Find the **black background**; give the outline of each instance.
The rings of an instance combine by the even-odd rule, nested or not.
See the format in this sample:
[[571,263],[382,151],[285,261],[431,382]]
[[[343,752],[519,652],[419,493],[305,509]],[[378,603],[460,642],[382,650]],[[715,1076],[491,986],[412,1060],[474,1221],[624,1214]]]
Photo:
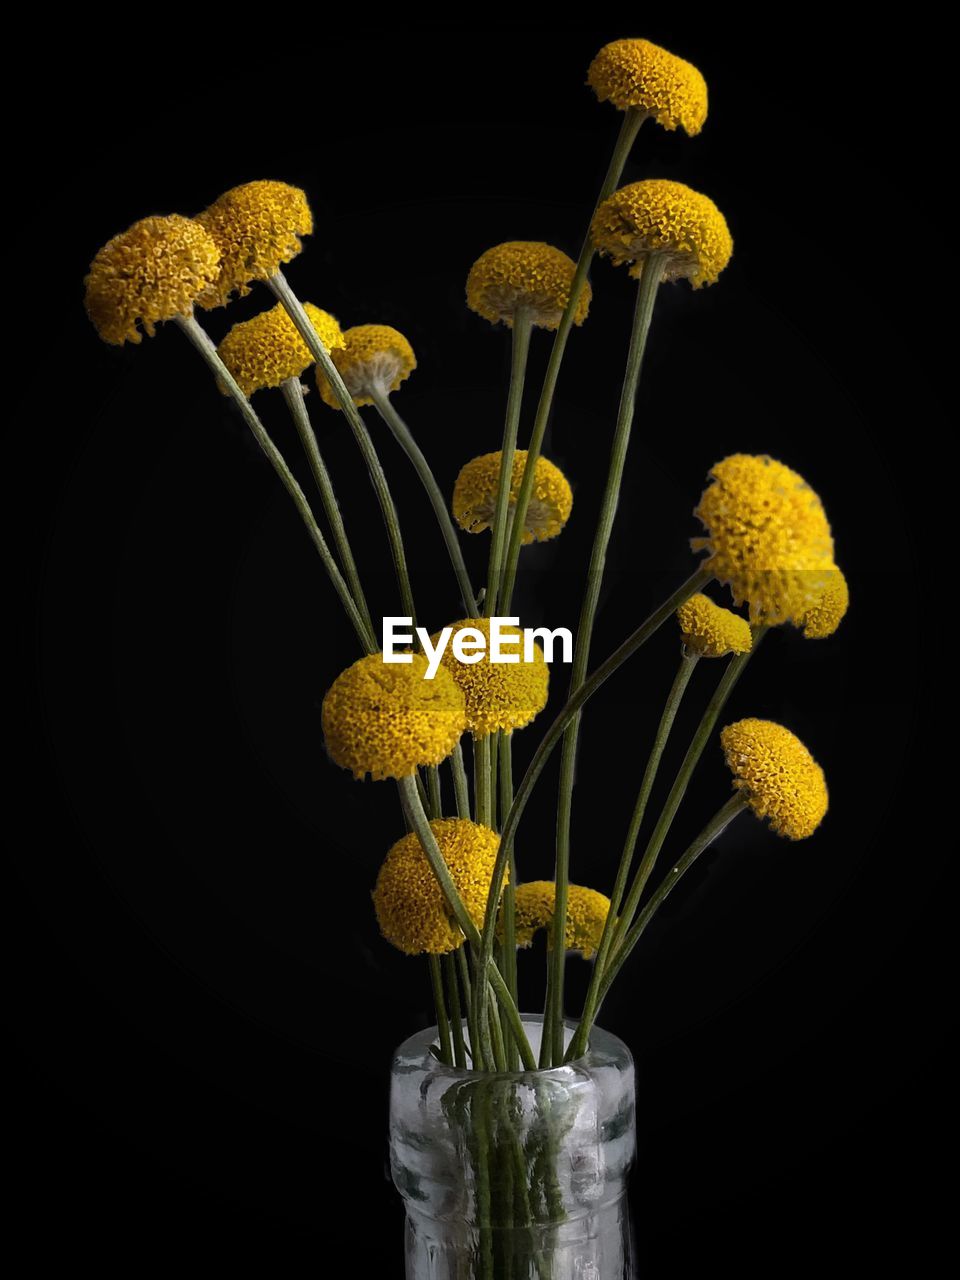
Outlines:
[[[10,548],[39,590],[19,670],[41,687],[25,833],[15,841],[10,921],[17,1219],[40,1259],[89,1258],[109,1274],[190,1260],[241,1267],[260,1255],[281,1272],[302,1264],[400,1275],[402,1207],[385,1177],[386,1085],[391,1048],[430,1019],[426,971],[378,938],[368,893],[400,818],[390,784],[356,784],[324,758],[318,703],[355,646],[294,513],[231,407],[173,328],[133,349],[102,346],[82,313],[82,275],[101,242],[146,213],[195,212],[229,185],[265,176],[305,187],[317,229],[287,273],[297,292],[349,323],[390,322],[411,338],[420,366],[395,399],[448,490],[465,459],[499,446],[509,340],[464,308],[463,279],[479,252],[505,238],[547,239],[575,255],[621,117],[583,86],[592,53],[626,28],[298,30],[290,19],[291,60],[267,48],[180,59],[183,31],[119,50],[102,45],[57,81],[55,111],[18,117],[11,162],[27,197],[31,237],[9,240],[21,399],[11,434],[28,452],[11,474],[10,505],[25,497]],[[764,643],[728,711],[779,718],[803,738],[828,772],[832,811],[813,840],[792,846],[742,817],[667,905],[603,1013],[639,1060],[639,1158],[631,1189],[645,1275],[684,1274],[719,1261],[759,1276],[830,1260],[862,1267],[909,1257],[921,1271],[952,1203],[934,1160],[955,1133],[944,1041],[952,992],[946,969],[952,903],[933,753],[917,722],[925,669],[944,658],[923,574],[937,559],[926,523],[945,469],[936,382],[948,352],[936,305],[952,249],[937,186],[947,158],[934,55],[907,57],[908,37],[732,23],[720,32],[676,19],[641,31],[699,65],[711,86],[710,118],[696,140],[645,125],[624,177],[672,176],[710,194],[730,220],[736,255],[715,289],[660,291],[594,651],[599,660],[692,568],[690,513],[712,462],[732,451],[769,452],[802,472],[825,500],[854,602],[840,633],[825,643],[778,631]],[[625,271],[595,263],[592,316],[571,341],[545,451],[575,483],[575,512],[562,538],[524,555],[523,622],[574,626],[619,388],[633,291]],[[590,705],[583,732],[575,817],[574,879],[608,889],[641,764],[678,656],[669,625]],[[399,612],[375,504],[344,422],[309,396],[375,613]],[[432,628],[457,616],[456,592],[429,509],[388,433],[372,422],[401,510],[421,617]],[[549,769],[523,822],[519,846],[525,878],[551,874],[555,768]],[[717,750],[706,755],[669,847],[677,852],[728,793]],[[518,775],[563,695],[565,669],[555,666],[550,710],[516,740]],[[719,668],[701,664],[673,746],[688,736]],[[205,320],[214,336],[270,302],[264,289]],[[256,405],[291,458],[295,442],[277,397],[262,392]],[[535,334],[521,440],[528,430],[550,338]],[[479,581],[487,537],[466,547]],[[574,1000],[587,971],[570,965]]]

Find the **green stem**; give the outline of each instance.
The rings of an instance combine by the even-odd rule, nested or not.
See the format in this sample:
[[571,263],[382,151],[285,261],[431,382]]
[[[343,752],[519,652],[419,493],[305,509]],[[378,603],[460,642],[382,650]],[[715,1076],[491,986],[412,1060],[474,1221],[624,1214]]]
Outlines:
[[332,388],[357,441],[381,508],[399,586],[404,614],[416,622],[411,587],[396,508],[381,464],[371,437],[345,384],[329,353],[282,273],[279,269],[267,282],[274,294],[282,304]]
[[636,921],[624,937],[623,943],[614,956],[604,975],[600,988],[598,1004],[599,1008],[617,975],[656,912],[675,886],[700,855],[722,832],[731,821],[748,807],[748,802],[738,791],[723,806],[683,854],[651,896]]
[[466,1069],[466,1057],[463,1030],[463,1019],[456,965],[452,953],[445,953],[441,960],[448,1000],[453,1038],[454,1062],[457,1068]]
[[439,771],[438,766],[427,766],[427,780],[428,812],[432,818],[442,818],[442,802]]
[[267,433],[254,409],[219,356],[215,345],[193,316],[179,315],[174,319],[236,403],[246,423],[292,499],[365,652],[376,652],[377,645],[372,646],[365,622],[341,573],[317,523],[305,494],[282,455]]
[[322,457],[310,419],[300,378],[289,378],[282,383],[281,390],[296,427],[313,475],[339,556],[344,575],[349,585],[354,600],[368,630],[368,642],[373,652],[379,647],[375,630],[329,473]]
[[[398,780],[404,810],[412,829],[416,831],[426,857],[439,883],[448,907],[472,947],[479,950],[481,937],[454,883],[421,804],[414,780],[410,776]],[[525,1070],[534,1070],[536,1066],[517,1008],[496,965],[488,963],[485,977],[492,987],[500,1006],[506,1008],[510,1027],[520,1049]]]
[[479,1069],[480,1060],[479,1051],[479,1030],[475,1007],[472,998],[472,982],[466,944],[456,950],[455,956],[466,1010],[471,1056],[471,1062],[475,1069]]
[[[592,635],[602,584],[607,552],[617,509],[635,409],[636,394],[657,292],[667,263],[666,254],[651,254],[645,260],[640,278],[608,474],[593,545],[579,622],[571,680],[571,692],[575,693],[586,678]],[[558,1067],[563,1061],[563,1014],[565,963],[564,943],[568,900],[570,846],[573,789],[580,717],[576,714],[565,733],[561,757],[556,848],[556,902],[553,921],[553,984],[554,1016],[551,1029],[553,1064]]]
[[493,824],[490,765],[490,734],[478,738],[474,736],[473,743],[475,809],[475,822],[492,828]]
[[457,814],[461,819],[470,819],[470,804],[469,789],[463,755],[462,744],[458,741],[451,756],[451,769],[453,776]]
[[[539,457],[566,345],[595,250],[588,226],[571,284],[569,299],[556,331],[546,370],[527,453],[525,468],[514,512],[505,566],[501,604],[504,617],[509,613],[520,553],[525,518],[534,486],[536,463]],[[621,128],[594,210],[613,193],[617,186],[641,124],[647,118],[645,113],[632,108],[625,113]]]
[[445,1001],[440,963],[438,955],[430,954],[428,958],[429,968],[437,1019],[440,1044],[441,1060],[447,1065],[453,1065],[451,1029]]
[[532,326],[532,314],[528,308],[520,306],[513,316],[511,369],[504,428],[499,479],[492,528],[487,584],[484,602],[484,615],[489,617],[495,616],[503,568],[503,560],[508,529],[509,497],[512,485],[514,460]]
[[[503,928],[503,971],[504,979],[514,1001],[518,1002],[518,968],[517,963],[515,898],[517,873],[513,848],[507,851],[509,873],[503,892],[502,914]],[[509,810],[513,799],[512,756],[512,734],[501,732],[499,753],[500,771],[500,798],[501,820]],[[516,1047],[508,1042],[508,1069],[517,1070],[517,1058]]]
[[610,956],[615,959],[638,907],[641,897],[686,791],[693,773],[712,734],[719,716],[733,689],[765,632],[765,628],[755,628],[752,649],[730,659],[714,693],[693,736],[650,838],[633,881],[622,913],[615,927]]
[[496,921],[507,863],[507,856],[524,809],[549,757],[570,722],[588,700],[615,671],[644,644],[667,619],[691,596],[702,589],[712,578],[710,571],[702,568],[697,570],[632,633],[593,673],[569,699],[548,730],[537,749],[521,782],[503,826],[487,904],[483,930],[483,944],[477,967],[484,967],[491,962],[496,932]]
[[669,692],[645,769],[629,826],[612,894],[585,1001],[580,1023],[566,1055],[567,1062],[586,1053],[589,1032],[595,1020],[599,985],[613,939],[617,917],[626,887],[638,836],[644,817],[649,797],[676,714],[699,656],[684,648],[677,673]]
[[448,505],[426,458],[406,424],[396,411],[386,390],[380,384],[370,384],[369,391],[376,408],[413,465],[425,489],[439,524],[458,583],[467,616],[477,617],[478,607],[464,559],[460,543]]

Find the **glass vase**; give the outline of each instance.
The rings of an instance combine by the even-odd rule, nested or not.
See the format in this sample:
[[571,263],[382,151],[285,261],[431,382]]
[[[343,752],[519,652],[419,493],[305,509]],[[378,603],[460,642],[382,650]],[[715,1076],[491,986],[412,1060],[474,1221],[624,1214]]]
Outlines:
[[[586,1055],[562,1068],[512,1073],[481,1073],[443,1065],[431,1051],[438,1032],[432,1027],[408,1039],[396,1052],[391,1073],[390,1144],[392,1178],[406,1205],[405,1252],[407,1280],[627,1280],[634,1275],[632,1241],[625,1183],[635,1154],[635,1091],[632,1055],[619,1039],[595,1027]],[[535,1054],[540,1046],[541,1018],[528,1014],[522,1019]]]

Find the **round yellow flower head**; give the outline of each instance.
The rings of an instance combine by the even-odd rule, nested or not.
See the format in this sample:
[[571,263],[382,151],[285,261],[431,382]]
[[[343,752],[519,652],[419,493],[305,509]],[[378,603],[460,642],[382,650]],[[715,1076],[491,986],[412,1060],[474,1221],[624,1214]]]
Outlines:
[[590,225],[594,246],[603,254],[611,257],[616,266],[631,262],[631,275],[639,277],[645,257],[654,252],[668,255],[663,280],[688,279],[694,289],[715,283],[732,255],[733,241],[723,215],[709,198],[680,183],[661,179],[648,179],[619,189],[599,206]]
[[839,568],[835,568],[827,574],[826,581],[815,602],[803,618],[803,633],[805,638],[813,639],[826,638],[834,634],[845,615],[849,606],[849,588],[844,575]]
[[218,277],[220,256],[216,244],[198,222],[178,215],[146,217],[113,238],[96,253],[85,281],[85,308],[101,339],[111,344],[140,343],[142,336],[140,330],[153,337],[156,324],[192,312],[193,305]]
[[446,669],[439,669],[432,680],[426,678],[427,660],[422,654],[411,654],[411,664],[385,663],[379,653],[360,659],[338,676],[323,700],[322,725],[329,754],[336,763],[351,770],[358,780],[369,773],[374,780],[411,776],[419,766],[436,765],[450,755],[467,726],[463,695]]
[[[494,517],[502,457],[502,450],[474,458],[462,468],[455,483],[452,505],[452,511],[461,528],[470,533],[478,533],[491,527]],[[560,533],[570,516],[574,499],[570,485],[558,467],[541,455],[536,462],[533,488],[525,517],[522,544],[552,539]],[[513,470],[509,496],[509,512],[513,512],[519,492],[527,459],[527,450],[516,450],[513,459]]]
[[645,113],[666,129],[674,130],[680,125],[691,137],[699,133],[707,116],[708,100],[706,81],[696,67],[645,39],[620,39],[603,46],[588,69],[588,83],[600,101],[609,101],[621,111],[634,108]]
[[[456,951],[462,944],[465,936],[448,910],[440,887],[415,833],[409,833],[392,846],[379,872],[373,897],[377,920],[382,934],[390,943],[407,954],[441,954]],[[499,843],[499,836],[489,828],[463,819],[440,819],[431,821],[430,826],[455,885],[471,918],[481,929]]]
[[[218,353],[245,395],[249,396],[259,389],[277,387],[290,378],[298,378],[313,362],[313,357],[282,305],[278,305],[246,321],[235,324],[219,345]],[[344,346],[344,338],[336,319],[311,303],[304,303],[304,308],[325,347],[329,349]]]
[[[597,952],[611,904],[609,898],[595,890],[572,884],[568,886],[568,906],[565,927],[565,950],[580,952],[587,960]],[[518,946],[530,946],[537,931],[552,925],[556,896],[556,887],[554,881],[535,881],[518,885],[515,892],[516,914],[516,940]],[[498,932],[502,938],[502,923]]]
[[749,717],[723,728],[720,736],[727,764],[734,776],[734,787],[742,791],[754,813],[761,818],[769,818],[771,829],[792,840],[807,838],[818,827],[828,809],[828,794],[823,771],[801,741],[786,728],[774,722]]
[[718,581],[729,586],[736,604],[748,603],[751,622],[773,625],[789,621],[799,625],[820,600],[835,570],[832,533],[819,497],[800,475],[768,456],[736,454],[723,459],[710,470],[711,481],[694,513],[705,527],[707,536],[691,539],[692,548],[709,552],[703,563]]
[[[501,637],[517,637],[516,643],[508,640],[501,652],[517,656],[521,660],[512,663],[492,662],[490,655],[490,618],[466,618],[452,625],[454,635],[463,628],[473,628],[483,635],[486,644],[479,662],[465,663],[458,660],[449,642],[444,650],[440,664],[447,669],[465,697],[467,725],[477,739],[499,730],[509,732],[527,725],[545,706],[548,694],[549,670],[539,644],[534,644],[532,662],[524,661],[523,632],[516,627],[500,624]],[[436,645],[438,636],[434,635],[431,642]]]
[[270,279],[282,265],[299,254],[302,248],[300,237],[313,231],[312,215],[304,191],[287,184],[273,181],[255,181],[231,188],[195,218],[209,233],[221,253],[221,270],[214,286],[198,301],[207,309],[226,304],[235,291],[241,297],[250,293],[250,281]]
[[[342,349],[333,354],[333,360],[356,405],[361,406],[374,403],[371,392],[375,386],[387,393],[396,391],[417,365],[413,348],[404,335],[394,328],[384,325],[359,325],[344,331]],[[318,367],[316,374],[318,388],[325,403],[335,409],[340,409],[340,404],[324,373]]]
[[[576,265],[564,252],[542,242],[514,241],[500,244],[484,252],[471,268],[467,280],[466,291],[468,307],[493,324],[501,322],[512,328],[515,313],[521,307],[529,308],[534,326],[556,330],[569,300]],[[587,315],[592,295],[589,283],[585,282],[576,307],[574,323],[581,326]]]
[[752,647],[752,635],[749,623],[742,617],[716,604],[705,595],[698,593],[689,598],[677,611],[677,615],[685,647],[702,657],[720,658],[728,654],[748,653]]

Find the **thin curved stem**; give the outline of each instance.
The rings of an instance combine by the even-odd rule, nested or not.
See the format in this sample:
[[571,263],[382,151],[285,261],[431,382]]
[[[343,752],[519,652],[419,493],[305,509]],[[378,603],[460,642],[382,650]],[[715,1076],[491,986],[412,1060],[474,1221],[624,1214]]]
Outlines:
[[497,494],[493,519],[486,591],[484,601],[484,615],[494,617],[499,596],[508,529],[509,497],[512,485],[514,460],[532,326],[532,315],[527,307],[519,307],[513,316],[511,369],[501,453],[501,461]]
[[456,806],[458,818],[470,819],[470,804],[469,789],[463,756],[462,743],[458,741],[451,756],[451,768],[453,776]]
[[483,945],[478,964],[483,966],[491,963],[495,938],[497,913],[510,849],[523,811],[551,753],[561,738],[567,725],[602,684],[690,597],[712,580],[709,569],[697,570],[632,633],[594,672],[569,699],[548,730],[536,751],[521,782],[502,828],[501,839],[487,902],[483,931]]
[[462,1070],[466,1068],[466,1056],[463,1029],[463,1019],[456,965],[452,953],[447,953],[440,957],[445,981],[447,998],[450,1011],[451,1027],[453,1035],[454,1062],[457,1068]]
[[282,383],[281,390],[296,427],[313,475],[338,553],[343,572],[357,607],[368,629],[368,640],[374,651],[379,647],[374,627],[330,476],[321,454],[299,378],[289,378]]
[[397,511],[381,463],[369,432],[329,353],[282,273],[279,269],[266,283],[284,307],[333,390],[358,444],[381,508],[399,586],[404,614],[416,622],[412,593]]
[[452,1039],[450,1023],[446,1005],[439,956],[430,953],[428,960],[433,995],[436,1012],[441,1060],[446,1065],[453,1065]]
[[478,606],[464,559],[462,549],[449,508],[428,461],[407,425],[395,409],[386,390],[378,384],[371,384],[369,391],[378,412],[413,465],[426,491],[440,527],[451,563],[454,569],[467,617],[477,617]]
[[663,807],[642,858],[626,901],[624,909],[616,925],[610,954],[615,959],[638,906],[641,897],[686,791],[693,773],[712,734],[720,714],[729,697],[766,630],[760,627],[753,629],[753,643],[750,651],[730,659],[696,730]]
[[[404,810],[412,829],[416,832],[425,855],[439,883],[448,907],[472,947],[479,948],[481,936],[458,892],[431,828],[412,777],[406,777],[398,780]],[[519,1048],[525,1070],[534,1070],[536,1066],[517,1008],[496,965],[491,962],[487,967],[486,976],[501,1007],[505,1009],[510,1030]]]
[[318,525],[309,502],[283,456],[266,431],[252,406],[219,356],[214,343],[192,315],[177,315],[176,322],[238,406],[243,418],[292,499],[365,652],[376,652],[377,645],[372,646],[365,622],[342,575]]
[[[513,848],[507,852],[509,872],[503,892],[502,916],[503,926],[503,975],[513,999],[518,1000],[518,975],[516,937],[516,913],[515,902],[517,871]],[[513,799],[512,750],[512,734],[501,732],[499,754],[501,816],[506,816]],[[516,1048],[510,1042],[507,1047],[508,1069],[516,1070]]]
[[[539,457],[566,345],[594,253],[594,249],[588,225],[570,288],[570,295],[556,332],[549,357],[527,452],[525,467],[514,512],[505,564],[501,605],[504,615],[509,613],[517,571],[525,518],[534,486],[536,462]],[[639,129],[647,114],[632,108],[625,113],[615,147],[593,211],[616,189]]]
[[634,924],[625,936],[623,943],[612,960],[601,982],[597,1007],[598,1011],[617,975],[658,909],[700,855],[722,832],[731,821],[748,807],[748,802],[738,791],[729,799],[681,856],[651,896]]
[[600,982],[614,936],[616,923],[627,882],[640,829],[665,746],[686,688],[699,657],[684,648],[680,664],[666,701],[647,762],[628,829],[614,886],[579,1025],[567,1054],[567,1061],[586,1052],[588,1035],[595,1019]]
[[[652,253],[645,260],[640,278],[608,473],[592,550],[580,616],[571,677],[571,691],[575,693],[586,677],[593,629],[601,590],[607,553],[617,509],[635,409],[636,395],[657,292],[666,266],[666,255]],[[553,980],[552,997],[555,1003],[551,1027],[553,1064],[559,1066],[563,1058],[563,1015],[565,960],[564,942],[568,901],[570,846],[573,791],[580,716],[575,715],[565,733],[561,759],[556,840],[556,902],[553,920]]]

